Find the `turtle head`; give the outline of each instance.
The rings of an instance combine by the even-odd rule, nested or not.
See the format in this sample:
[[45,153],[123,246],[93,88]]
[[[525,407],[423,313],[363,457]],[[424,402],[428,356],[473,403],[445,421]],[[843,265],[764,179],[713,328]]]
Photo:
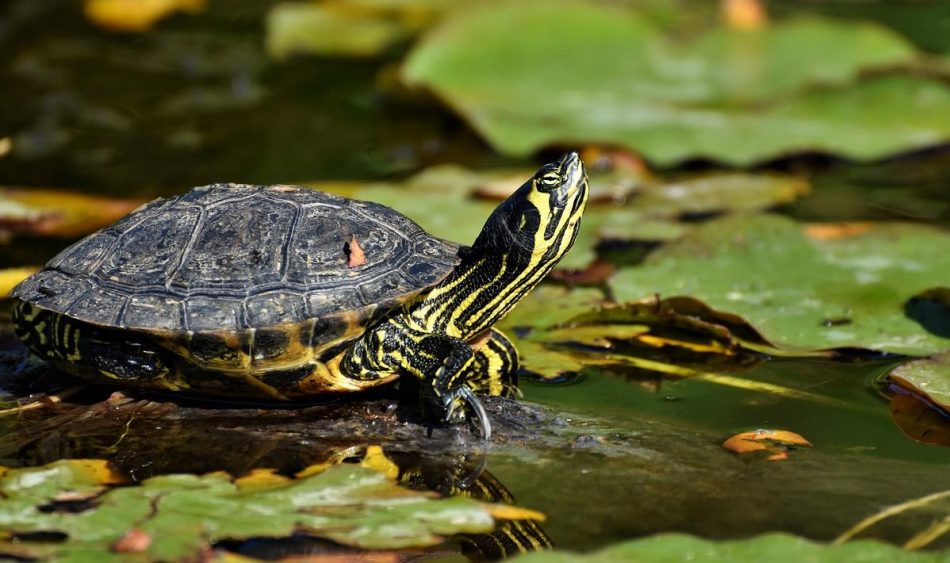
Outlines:
[[556,161],[544,165],[535,174],[496,209],[488,220],[473,246],[477,250],[486,250],[510,256],[520,263],[528,261],[532,270],[537,266],[546,271],[555,265],[568,250],[575,239],[588,197],[588,182],[583,163],[577,153],[571,152]]

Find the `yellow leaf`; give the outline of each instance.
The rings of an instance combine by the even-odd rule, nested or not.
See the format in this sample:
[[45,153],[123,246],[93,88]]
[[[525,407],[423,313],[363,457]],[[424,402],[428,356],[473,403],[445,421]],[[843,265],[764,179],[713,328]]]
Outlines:
[[29,267],[9,268],[0,270],[0,297],[4,297],[8,295],[13,288],[24,279],[38,270],[38,267]]
[[312,464],[294,475],[294,478],[300,479],[321,473],[325,471],[329,468],[338,463],[338,461],[331,460],[327,462]]
[[145,200],[108,198],[48,189],[22,189],[0,189],[0,226],[14,233],[20,232],[43,236],[75,237],[86,234],[108,225],[132,211],[142,204]]
[[290,479],[277,473],[275,469],[264,469],[258,468],[239,478],[234,481],[235,485],[242,489],[253,488],[266,488],[281,485],[287,483]]
[[493,518],[501,520],[528,520],[543,521],[547,518],[543,513],[533,510],[509,505],[497,504],[484,504],[485,509]]
[[399,475],[399,467],[387,457],[380,446],[376,445],[372,445],[367,447],[363,460],[359,464],[363,466],[378,472],[384,475],[391,480],[395,481]]
[[68,464],[78,471],[83,472],[88,480],[105,485],[115,485],[122,484],[127,482],[127,478],[121,474],[114,471],[110,466],[108,460],[87,459],[81,460],[70,460]]
[[202,11],[206,6],[206,0],[85,0],[84,11],[87,18],[94,23],[105,28],[119,31],[138,32],[145,31],[162,18],[176,11],[195,13]]
[[759,0],[722,0],[721,5],[721,12],[727,25],[733,29],[750,30],[760,29],[768,23],[768,17],[765,9]]

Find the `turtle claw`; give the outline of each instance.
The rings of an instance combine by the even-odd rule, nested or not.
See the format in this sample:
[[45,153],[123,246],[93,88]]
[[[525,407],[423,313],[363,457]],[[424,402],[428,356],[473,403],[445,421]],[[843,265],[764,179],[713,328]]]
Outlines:
[[[462,417],[478,430],[483,440],[490,440],[492,428],[490,419],[481,402],[474,393],[458,376],[467,361],[471,359],[472,351],[468,344],[463,341],[455,340],[456,348],[444,358],[443,362],[434,371],[428,384],[423,384],[422,399],[424,417],[432,419],[439,418],[448,423],[459,422]],[[459,412],[459,408],[464,408],[464,413]]]
[[469,407],[477,420],[477,426],[480,436],[484,440],[490,440],[492,431],[492,427],[490,418],[479,399],[471,389],[463,385],[456,390],[445,394],[442,400],[446,411],[445,420],[449,422],[453,419],[457,408],[457,399],[462,399]]

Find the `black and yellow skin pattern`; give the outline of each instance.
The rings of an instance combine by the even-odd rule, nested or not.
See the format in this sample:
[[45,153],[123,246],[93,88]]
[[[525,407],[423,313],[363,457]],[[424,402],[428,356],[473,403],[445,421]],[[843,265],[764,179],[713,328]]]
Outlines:
[[[456,421],[466,417],[478,423],[484,438],[490,437],[491,424],[475,394],[512,397],[517,391],[518,352],[509,339],[492,327],[553,268],[574,242],[588,196],[587,178],[579,157],[573,153],[545,166],[494,211],[471,247],[458,248],[428,236],[417,226],[388,208],[294,187],[226,185],[201,187],[172,200],[159,200],[68,249],[14,290],[16,334],[35,354],[57,368],[93,382],[230,397],[300,400],[327,392],[349,392],[380,385],[407,373],[420,381],[422,409],[426,419]],[[329,286],[303,293],[320,312],[305,316],[288,280],[259,289],[247,267],[267,277],[304,269],[321,268]],[[332,261],[345,259],[337,244],[349,240],[356,227],[372,261],[364,267],[377,273],[370,276]],[[253,255],[262,260],[283,252],[283,265],[233,264],[247,255],[240,236],[255,244],[274,233],[272,246]],[[327,210],[311,223],[283,221],[293,213],[301,217],[313,209]],[[287,321],[268,324],[254,319],[277,311],[288,312]],[[399,262],[385,245],[410,244]],[[257,221],[223,229],[228,220],[251,216]],[[193,285],[185,297],[171,290],[184,279]],[[407,286],[387,282],[407,276],[419,276]],[[229,275],[230,295],[214,285]],[[137,283],[159,282],[139,297]],[[205,272],[202,268],[221,255],[227,259]],[[154,250],[142,250],[152,239],[165,237]],[[244,312],[228,318],[242,296]],[[264,298],[263,291],[276,292],[277,298]],[[189,259],[189,251],[205,260]],[[346,212],[351,222],[339,222]],[[308,246],[309,235],[319,242]]]
[[[97,375],[92,380],[101,379],[138,384],[144,381],[163,381],[172,372],[161,349],[147,338],[125,331],[95,327],[60,314],[37,307],[27,302],[20,302],[14,310],[14,326],[17,337],[36,354],[59,369],[87,380],[90,373]],[[170,385],[157,385],[164,388]]]
[[[503,334],[491,328],[543,279],[571,247],[578,231],[589,192],[584,166],[576,153],[570,153],[557,162],[546,165],[495,210],[472,246],[461,251],[462,260],[449,276],[419,300],[370,330],[344,353],[341,365],[343,376],[359,379],[371,379],[395,372],[409,373],[423,380],[423,406],[447,419],[461,413],[463,403],[479,418],[483,435],[490,435],[490,425],[472,391],[495,395],[509,394],[515,387],[514,378],[518,363],[516,349]],[[483,341],[487,333],[488,339],[474,350],[471,343]]]

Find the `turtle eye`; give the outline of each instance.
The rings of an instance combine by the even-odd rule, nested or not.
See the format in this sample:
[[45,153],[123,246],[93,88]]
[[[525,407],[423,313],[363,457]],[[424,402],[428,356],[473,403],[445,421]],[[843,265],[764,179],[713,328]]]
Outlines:
[[561,176],[555,171],[550,171],[538,176],[537,182],[537,188],[543,191],[549,191],[555,189],[561,183]]

